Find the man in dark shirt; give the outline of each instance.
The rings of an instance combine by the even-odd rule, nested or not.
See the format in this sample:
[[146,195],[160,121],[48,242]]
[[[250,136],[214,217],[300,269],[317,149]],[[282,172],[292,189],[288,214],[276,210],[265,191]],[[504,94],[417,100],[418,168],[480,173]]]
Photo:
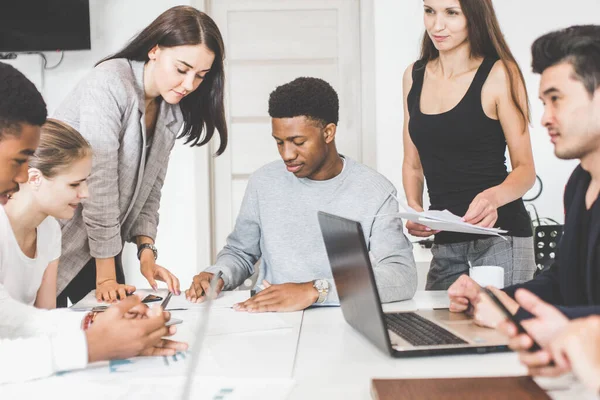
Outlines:
[[[521,352],[521,360],[535,373],[552,374],[559,372],[556,367],[548,366],[552,358],[547,346],[568,326],[569,320],[600,313],[600,202],[596,201],[600,192],[600,25],[572,27],[544,35],[532,45],[533,71],[541,74],[540,98],[544,104],[542,123],[547,129],[554,147],[556,156],[562,159],[578,159],[582,162],[574,171],[566,187],[564,201],[566,213],[564,233],[558,249],[557,259],[550,269],[540,274],[531,281],[494,291],[506,306],[523,324],[529,335],[517,335],[514,325],[505,323],[500,327],[511,336],[511,348]],[[487,301],[480,301],[480,287],[467,276],[463,276],[448,289],[451,311],[464,311],[474,304],[476,317],[487,325],[496,325]],[[525,352],[532,346],[532,337],[546,350],[532,353]]]

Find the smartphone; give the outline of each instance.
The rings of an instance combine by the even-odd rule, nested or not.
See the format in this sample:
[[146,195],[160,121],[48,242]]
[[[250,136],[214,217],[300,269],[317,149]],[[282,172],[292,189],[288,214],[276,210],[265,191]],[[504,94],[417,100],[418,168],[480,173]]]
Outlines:
[[164,299],[160,296],[149,294],[142,300],[142,303],[148,303],[155,302],[163,300]]
[[165,310],[168,305],[169,302],[171,298],[173,293],[171,292],[169,292],[161,304],[162,309]]
[[[518,333],[523,333],[528,334],[519,321],[515,317],[504,305],[494,294],[492,291],[487,288],[482,288],[482,290],[493,302],[503,313],[513,324],[517,327]],[[532,338],[533,344],[528,351],[531,352],[535,352],[541,350],[541,348],[537,342]]]

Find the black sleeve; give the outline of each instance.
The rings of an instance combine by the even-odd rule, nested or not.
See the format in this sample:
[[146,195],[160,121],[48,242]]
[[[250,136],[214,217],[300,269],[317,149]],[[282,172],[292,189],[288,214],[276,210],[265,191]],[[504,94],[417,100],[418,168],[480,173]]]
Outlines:
[[582,318],[594,315],[600,315],[600,305],[592,305],[590,306],[586,306],[564,307],[557,307],[562,313],[570,319]]
[[[557,306],[556,308],[564,314],[567,318],[571,320],[579,318],[582,318],[594,315],[600,315],[600,305],[594,305],[592,306],[579,306],[571,307]],[[518,322],[521,322],[535,317],[534,315],[522,308],[519,308],[516,313],[514,317]]]
[[534,277],[532,280],[519,284],[512,285],[503,289],[510,297],[514,299],[516,290],[522,288],[528,290],[546,302],[553,304],[562,304],[562,297],[558,277],[559,264],[556,261],[550,268]]

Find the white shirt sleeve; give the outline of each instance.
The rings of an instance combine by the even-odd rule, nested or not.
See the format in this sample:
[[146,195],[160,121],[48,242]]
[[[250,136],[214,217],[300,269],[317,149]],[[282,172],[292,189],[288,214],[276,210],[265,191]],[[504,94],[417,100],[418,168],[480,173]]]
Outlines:
[[[88,353],[86,337],[81,325],[85,314],[64,309],[54,310],[43,310],[32,307],[12,298],[4,286],[0,283],[0,383],[19,382],[48,376],[57,372],[82,368],[87,365]],[[56,221],[48,221],[50,236],[48,254],[55,259],[60,258],[60,227]],[[0,237],[4,238],[4,230],[0,225]],[[2,251],[0,251],[0,269],[3,264]]]
[[0,339],[0,384],[25,381],[49,376],[57,372],[83,368],[87,365],[88,357],[87,346],[85,334],[81,329],[74,329],[52,335],[14,339]]
[[83,368],[87,365],[88,353],[86,338],[81,326],[85,314],[65,309],[49,310],[41,310],[21,303],[11,298],[0,283],[0,383],[24,381],[49,376],[56,372],[75,369]]
[[0,338],[14,338],[29,337],[43,335],[50,335],[55,333],[80,329],[85,314],[80,312],[76,312],[66,309],[44,310],[35,308],[24,304],[12,298],[0,283]]

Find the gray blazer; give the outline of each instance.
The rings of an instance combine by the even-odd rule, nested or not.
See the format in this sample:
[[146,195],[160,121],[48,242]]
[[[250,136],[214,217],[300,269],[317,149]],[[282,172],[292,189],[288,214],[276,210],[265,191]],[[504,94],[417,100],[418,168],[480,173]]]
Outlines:
[[59,264],[57,283],[57,294],[61,293],[68,284],[91,258],[110,258],[120,253],[125,241],[135,241],[135,236],[142,235],[155,238],[159,221],[159,204],[170,153],[183,122],[180,106],[162,102],[160,108],[150,149],[146,155],[145,109],[143,83],[144,62],[115,59],[103,63],[93,69],[72,91],[54,113],[53,117],[69,124],[79,131],[91,144],[93,151],[92,172],[88,180],[89,198],[83,201],[71,220],[61,221],[62,231],[62,253]]

